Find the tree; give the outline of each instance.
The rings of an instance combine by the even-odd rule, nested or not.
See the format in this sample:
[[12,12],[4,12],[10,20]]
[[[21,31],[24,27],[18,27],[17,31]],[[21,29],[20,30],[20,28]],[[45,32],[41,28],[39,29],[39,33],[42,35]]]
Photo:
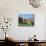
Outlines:
[[23,23],[23,18],[21,17],[19,17],[18,21],[19,23]]

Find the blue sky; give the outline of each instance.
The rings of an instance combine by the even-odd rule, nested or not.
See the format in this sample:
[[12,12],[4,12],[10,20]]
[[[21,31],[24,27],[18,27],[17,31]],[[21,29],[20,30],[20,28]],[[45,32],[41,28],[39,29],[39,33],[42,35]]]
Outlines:
[[33,17],[33,14],[19,14],[17,15],[23,18],[28,19],[29,19]]

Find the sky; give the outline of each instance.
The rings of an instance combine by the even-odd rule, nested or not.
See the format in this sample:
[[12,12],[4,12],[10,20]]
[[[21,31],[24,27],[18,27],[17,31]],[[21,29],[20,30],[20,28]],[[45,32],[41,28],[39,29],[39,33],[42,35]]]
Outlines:
[[31,19],[33,16],[33,14],[19,14],[17,15],[25,19]]

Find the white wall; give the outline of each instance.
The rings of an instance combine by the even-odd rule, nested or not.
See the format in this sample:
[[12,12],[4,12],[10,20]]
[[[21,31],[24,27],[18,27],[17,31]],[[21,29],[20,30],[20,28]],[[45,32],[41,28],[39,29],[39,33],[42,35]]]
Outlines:
[[[45,20],[46,22],[45,18],[46,12],[46,8],[45,7],[35,8],[31,7],[28,0],[0,0],[0,16],[3,16],[1,17],[5,16],[8,17],[6,16],[11,17],[13,17],[13,21],[11,29],[8,33],[9,33],[11,38],[12,37],[15,39],[15,38],[21,40],[27,40],[27,39],[35,34],[36,34],[38,39],[41,40],[45,40],[46,39],[45,36],[46,32],[45,34],[45,28],[46,30],[45,25]],[[16,13],[18,13],[20,12],[24,13],[22,12],[26,13],[26,12],[35,14],[35,26],[33,27],[18,27],[17,24],[17,17]],[[2,39],[2,35],[1,38],[0,39]],[[11,35],[12,35],[13,36],[11,36]]]

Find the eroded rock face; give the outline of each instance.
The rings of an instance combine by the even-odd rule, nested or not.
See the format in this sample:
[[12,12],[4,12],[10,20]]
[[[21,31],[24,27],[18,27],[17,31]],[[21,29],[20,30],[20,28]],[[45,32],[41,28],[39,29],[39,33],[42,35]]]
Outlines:
[[30,5],[32,5],[32,7],[37,8],[40,6],[41,0],[29,0]]

